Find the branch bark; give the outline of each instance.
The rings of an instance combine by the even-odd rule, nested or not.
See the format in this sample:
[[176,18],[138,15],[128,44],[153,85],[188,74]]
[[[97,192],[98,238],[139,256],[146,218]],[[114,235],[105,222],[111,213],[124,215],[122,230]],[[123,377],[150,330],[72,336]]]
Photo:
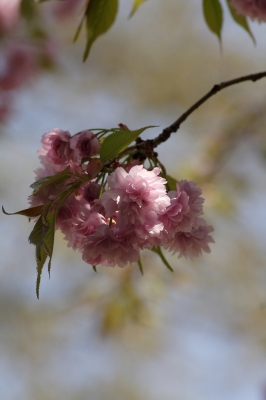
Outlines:
[[158,135],[154,140],[144,141],[139,144],[139,148],[144,148],[146,142],[150,142],[148,144],[150,148],[155,148],[160,144],[168,140],[172,133],[177,132],[181,125],[190,115],[210,98],[222,90],[226,88],[242,82],[249,81],[255,82],[265,77],[266,77],[266,71],[262,72],[248,75],[220,83],[213,86],[214,87],[195,103],[185,112],[172,124],[164,129],[161,134]]

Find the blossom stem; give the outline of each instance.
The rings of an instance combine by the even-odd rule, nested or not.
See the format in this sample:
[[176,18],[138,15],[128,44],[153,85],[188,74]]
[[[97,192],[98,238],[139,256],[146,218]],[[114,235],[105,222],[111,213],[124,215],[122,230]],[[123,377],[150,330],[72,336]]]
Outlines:
[[160,247],[161,246],[156,247],[154,246],[151,250],[160,256],[160,257],[162,261],[168,269],[172,272],[174,272],[173,268],[170,265],[164,256]]

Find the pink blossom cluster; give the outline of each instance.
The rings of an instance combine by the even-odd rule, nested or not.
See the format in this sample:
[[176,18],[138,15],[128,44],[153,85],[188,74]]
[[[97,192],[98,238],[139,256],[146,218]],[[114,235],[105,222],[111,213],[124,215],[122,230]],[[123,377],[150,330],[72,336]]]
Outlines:
[[[138,261],[140,256],[140,250],[161,246],[182,256],[192,258],[200,256],[203,252],[210,252],[209,243],[214,242],[210,234],[213,230],[212,226],[208,226],[202,217],[204,200],[201,196],[202,192],[195,183],[183,180],[176,184],[176,190],[167,192],[166,188],[167,180],[160,176],[161,170],[156,167],[149,171],[142,165],[135,165],[129,169],[118,166],[108,177],[102,187],[96,177],[83,185],[73,194],[69,196],[59,211],[57,217],[57,228],[61,229],[70,247],[81,252],[83,260],[92,265],[118,266],[122,267]],[[78,171],[86,175],[91,166],[97,165],[98,159],[95,155],[99,152],[100,144],[96,136],[91,131],[84,131],[72,137],[68,132],[57,128],[43,135],[42,142],[43,147],[39,152],[40,159],[43,167],[37,171],[37,178],[58,173],[69,166],[72,171]],[[32,205],[38,205],[54,199],[62,189],[57,186],[40,196],[36,195],[29,198]]]
[[259,22],[266,21],[266,1],[264,0],[231,0],[231,4],[238,14],[252,18],[258,20]]

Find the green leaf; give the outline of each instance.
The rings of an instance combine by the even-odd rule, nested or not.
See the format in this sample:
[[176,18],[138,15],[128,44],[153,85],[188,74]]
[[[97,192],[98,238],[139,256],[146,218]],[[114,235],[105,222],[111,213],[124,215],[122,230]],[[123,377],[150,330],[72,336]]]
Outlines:
[[227,0],[227,4],[230,11],[231,15],[235,22],[243,28],[250,36],[255,44],[256,42],[252,32],[251,31],[248,24],[246,17],[241,15],[237,14],[234,8],[231,6],[230,1],[231,0]]
[[26,216],[30,218],[32,218],[41,215],[43,211],[43,205],[39,205],[41,206],[32,207],[27,209],[21,210],[17,212],[13,213],[7,213],[2,205],[2,210],[4,214],[9,215],[15,215],[17,214]]
[[174,190],[175,192],[176,188],[177,180],[169,175],[166,175],[167,182],[169,189],[170,190]]
[[203,0],[203,7],[204,17],[207,24],[209,28],[212,32],[218,36],[219,40],[221,40],[221,33],[223,22],[223,11],[220,3],[219,0]]
[[43,267],[48,257],[49,257],[48,270],[50,276],[51,263],[53,251],[54,243],[55,224],[56,220],[57,210],[53,210],[52,212],[48,213],[47,217],[41,216],[38,220],[33,229],[29,237],[29,242],[35,246],[35,251],[37,267],[36,293],[39,299],[39,291],[41,279],[41,275]]
[[87,42],[84,54],[83,61],[87,60],[92,45],[97,38],[108,31],[114,22],[117,14],[118,8],[118,0],[90,0],[86,12],[86,16],[87,38]]
[[34,18],[36,13],[35,12],[35,6],[32,0],[22,0],[20,4],[20,10],[22,15],[26,20],[30,21]]
[[134,0],[133,6],[129,17],[131,18],[135,13],[141,4],[145,2],[147,0]]
[[100,159],[104,162],[116,157],[120,153],[125,149],[144,131],[149,128],[151,128],[154,126],[146,126],[148,127],[141,128],[133,131],[129,130],[118,130],[105,138],[101,146],[100,153]]

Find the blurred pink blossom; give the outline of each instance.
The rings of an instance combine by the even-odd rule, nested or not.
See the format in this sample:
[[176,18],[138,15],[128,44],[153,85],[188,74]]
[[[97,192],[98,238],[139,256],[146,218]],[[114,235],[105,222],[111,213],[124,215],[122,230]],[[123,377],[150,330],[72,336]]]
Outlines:
[[4,33],[14,29],[14,28],[18,22],[19,18],[19,11],[20,1],[22,0],[0,0],[0,32]]
[[72,17],[74,13],[75,14],[78,14],[84,7],[87,2],[88,4],[88,0],[62,0],[57,2],[53,9],[53,14],[54,12],[55,17],[60,19]]
[[24,44],[16,44],[9,48],[7,52],[4,56],[6,60],[4,70],[0,72],[0,87],[2,90],[9,91],[20,87],[28,83],[30,79],[34,77],[38,69],[37,61],[36,56],[33,49],[29,46]]
[[231,6],[235,9],[238,14],[246,16],[259,21],[259,22],[266,21],[266,1],[264,0],[231,0]]

